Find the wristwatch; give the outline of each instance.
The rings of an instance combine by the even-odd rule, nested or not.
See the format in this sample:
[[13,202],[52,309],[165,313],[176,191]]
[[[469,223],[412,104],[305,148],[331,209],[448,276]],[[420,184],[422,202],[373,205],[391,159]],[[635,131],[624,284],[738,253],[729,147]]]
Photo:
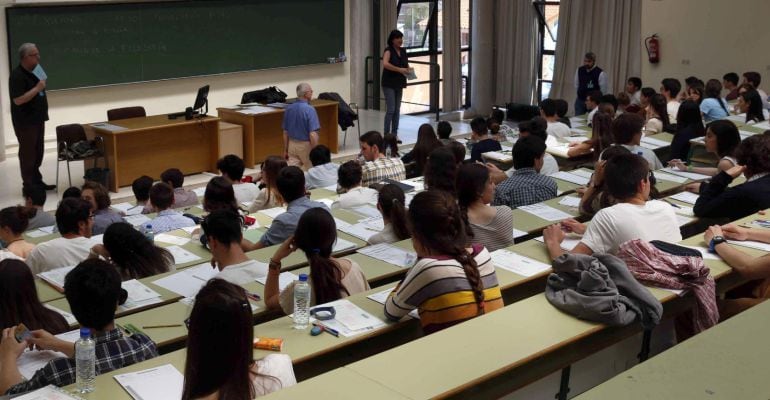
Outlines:
[[274,259],[270,258],[268,266],[269,266],[269,270],[276,271],[280,271],[281,269],[281,262],[279,261],[275,261]]
[[709,244],[709,252],[714,253],[716,253],[715,246],[719,244],[727,242],[727,239],[722,236],[714,236],[711,240]]

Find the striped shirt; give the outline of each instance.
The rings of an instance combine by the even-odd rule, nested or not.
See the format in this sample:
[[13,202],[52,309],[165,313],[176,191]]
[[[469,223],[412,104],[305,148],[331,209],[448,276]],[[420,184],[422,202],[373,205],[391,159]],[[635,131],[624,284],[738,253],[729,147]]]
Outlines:
[[373,161],[367,162],[362,166],[363,171],[362,182],[362,187],[369,187],[370,185],[379,183],[388,178],[395,180],[402,180],[406,179],[405,166],[400,158],[388,158],[382,157]]
[[[405,278],[394,290],[385,304],[385,315],[392,320],[398,320],[417,308],[425,334],[434,332],[480,315],[469,281],[461,264],[452,258],[442,257],[440,258],[421,258],[408,272]],[[504,307],[500,289],[490,254],[483,246],[473,245],[473,256],[478,266],[484,290],[484,307],[485,313]]]
[[487,224],[476,224],[471,221],[470,225],[474,236],[470,243],[484,245],[490,252],[507,247],[514,244],[513,229],[513,210],[509,207],[504,205],[502,206],[494,206],[496,213],[495,217]]

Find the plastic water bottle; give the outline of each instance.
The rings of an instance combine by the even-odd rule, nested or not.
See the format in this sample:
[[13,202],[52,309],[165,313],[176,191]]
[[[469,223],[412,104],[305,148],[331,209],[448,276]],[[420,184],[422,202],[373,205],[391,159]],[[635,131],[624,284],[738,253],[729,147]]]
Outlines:
[[386,158],[391,158],[391,153],[392,155],[391,148],[388,144],[388,146],[386,146],[386,150],[385,152]]
[[154,242],[154,232],[151,224],[147,224],[144,228],[143,233],[147,239],[148,239],[152,242]]
[[94,381],[96,373],[95,368],[96,355],[95,354],[95,342],[90,336],[90,328],[80,328],[80,339],[75,343],[76,363],[76,388],[79,393],[91,393],[94,389]]
[[294,310],[293,317],[295,329],[306,329],[309,324],[309,313],[311,290],[307,280],[308,279],[307,274],[299,274],[299,280],[294,287]]

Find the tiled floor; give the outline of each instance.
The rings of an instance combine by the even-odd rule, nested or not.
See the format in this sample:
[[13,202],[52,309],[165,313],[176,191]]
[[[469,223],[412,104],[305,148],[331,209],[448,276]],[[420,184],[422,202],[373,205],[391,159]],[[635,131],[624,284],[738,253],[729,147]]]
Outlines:
[[[0,174],[5,177],[4,183],[0,188],[0,208],[6,207],[23,203],[21,192],[21,182],[18,159],[13,155],[7,158],[5,162],[0,162]],[[399,137],[405,146],[416,142],[418,127],[424,123],[429,123],[435,127],[436,123],[432,114],[428,116],[402,116],[400,120]],[[373,110],[360,110],[361,134],[371,130],[381,131],[385,112]],[[340,147],[338,154],[333,154],[333,158],[350,156],[359,152],[359,146],[357,138],[358,130],[354,127],[347,130],[347,143],[343,148],[343,135],[340,131],[339,141]],[[52,149],[46,152],[41,170],[46,182],[53,184],[56,176],[56,160],[55,153]],[[65,163],[61,163],[59,182],[61,190],[58,194],[52,191],[48,192],[48,197],[45,207],[46,211],[55,209],[61,193],[68,185]],[[185,186],[199,186],[207,182],[213,174],[203,173],[185,177]],[[72,170],[72,185],[79,186],[83,184],[83,163],[73,163],[69,165]],[[470,133],[470,128],[467,122],[453,122],[453,136]],[[127,199],[133,196],[130,187],[124,187],[117,193],[111,193],[113,199]],[[247,169],[246,174],[252,174],[258,171],[251,169]]]

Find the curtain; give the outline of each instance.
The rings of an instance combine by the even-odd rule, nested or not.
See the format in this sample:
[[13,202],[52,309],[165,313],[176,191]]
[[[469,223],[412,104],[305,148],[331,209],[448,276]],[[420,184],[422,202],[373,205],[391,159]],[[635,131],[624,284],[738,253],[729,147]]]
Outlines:
[[460,58],[460,0],[443,0],[442,11],[442,45],[443,49],[442,58],[442,73],[443,77],[442,86],[442,107],[444,112],[454,111],[460,108],[461,104],[461,81]]
[[[366,72],[365,68],[367,56],[372,56],[372,31],[371,27],[372,11],[372,5],[371,1],[356,0],[351,0],[349,16],[350,20],[350,55],[348,55],[350,66],[351,82],[349,102],[358,103],[360,107],[364,106],[365,98]],[[371,63],[377,61],[373,59],[370,63],[369,73],[371,76]]]
[[533,103],[536,84],[537,31],[538,27],[536,12],[531,0],[496,0],[495,9],[495,31],[494,35],[495,45],[495,68],[494,81],[498,83],[494,88],[494,98],[495,104],[504,104],[510,102],[529,104]]
[[[387,45],[386,41],[391,31],[397,28],[397,8],[398,0],[381,0],[380,7],[380,15],[381,21],[380,30],[381,48],[383,52]],[[378,56],[382,57],[382,51]]]
[[628,77],[640,75],[641,65],[641,0],[561,0],[553,82],[550,97],[565,99],[570,105],[574,104],[576,93],[574,82],[575,71],[581,65],[585,53],[591,51],[595,53],[597,58],[596,64],[604,70],[607,75],[609,89],[612,94],[622,90]]

